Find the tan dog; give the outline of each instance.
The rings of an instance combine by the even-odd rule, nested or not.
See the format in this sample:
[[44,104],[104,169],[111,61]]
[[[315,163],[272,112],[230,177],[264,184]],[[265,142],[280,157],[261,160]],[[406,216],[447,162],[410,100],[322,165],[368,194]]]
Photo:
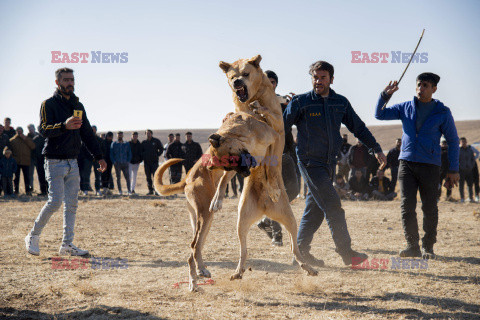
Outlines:
[[263,117],[239,112],[228,116],[218,131],[209,138],[212,144],[207,153],[213,157],[218,156],[218,158],[200,159],[181,182],[173,185],[163,185],[162,178],[164,171],[170,166],[183,160],[181,159],[170,159],[159,167],[155,173],[154,182],[155,188],[161,195],[168,195],[185,192],[187,200],[194,237],[191,244],[192,252],[188,260],[189,266],[189,287],[192,291],[197,290],[197,276],[211,277],[210,272],[206,269],[201,252],[213,219],[213,214],[208,208],[223,172],[222,170],[211,170],[221,167],[246,176],[252,175],[246,182],[240,200],[238,229],[241,245],[241,264],[231,279],[238,279],[242,277],[246,254],[246,235],[251,224],[265,214],[285,225],[290,234],[292,249],[296,259],[304,270],[311,275],[317,275],[316,271],[304,263],[297,246],[296,239],[297,226],[286,195],[283,189],[278,202],[273,202],[265,191],[265,175],[266,163],[251,169],[247,163],[242,164],[241,158],[253,155],[258,159],[267,156],[268,146],[278,139],[278,135],[266,121]]
[[[283,119],[281,106],[278,100],[271,83],[260,67],[261,56],[258,55],[250,59],[241,59],[231,64],[223,61],[218,64],[225,73],[233,93],[233,99],[235,106],[235,111],[251,113],[254,111],[263,115],[268,115],[269,125],[277,132],[278,137],[271,146],[268,146],[267,157],[279,159],[279,165],[268,167],[266,171],[267,179],[265,187],[271,199],[275,202],[279,201],[281,189],[284,189],[281,174],[281,159],[285,141]],[[215,212],[221,209],[223,199],[228,182],[232,179],[235,173],[229,172],[225,172],[219,184],[219,186],[210,206],[210,211]]]

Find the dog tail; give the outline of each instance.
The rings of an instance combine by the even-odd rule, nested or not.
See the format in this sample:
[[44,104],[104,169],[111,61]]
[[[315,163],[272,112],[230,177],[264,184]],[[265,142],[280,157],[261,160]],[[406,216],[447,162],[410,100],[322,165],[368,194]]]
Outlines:
[[164,196],[172,195],[174,194],[183,193],[186,183],[186,178],[179,182],[175,184],[171,185],[164,185],[162,181],[165,170],[171,166],[180,162],[184,160],[179,158],[174,158],[167,161],[160,166],[158,168],[155,173],[154,178],[154,186],[156,191],[160,194]]

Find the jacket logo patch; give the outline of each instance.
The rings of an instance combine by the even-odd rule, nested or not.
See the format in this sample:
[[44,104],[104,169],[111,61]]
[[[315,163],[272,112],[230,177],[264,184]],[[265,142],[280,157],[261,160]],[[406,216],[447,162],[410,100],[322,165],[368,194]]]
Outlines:
[[321,113],[319,112],[315,112],[317,113],[310,113],[309,116],[312,117],[316,117],[321,116]]

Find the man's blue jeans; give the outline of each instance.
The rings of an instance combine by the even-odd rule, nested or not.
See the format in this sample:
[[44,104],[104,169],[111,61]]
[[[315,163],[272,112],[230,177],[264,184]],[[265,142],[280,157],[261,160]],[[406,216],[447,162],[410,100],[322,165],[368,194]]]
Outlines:
[[63,201],[64,205],[63,230],[63,243],[68,244],[72,243],[74,236],[74,229],[76,214],[78,203],[78,194],[80,187],[80,181],[78,164],[76,159],[61,160],[57,159],[46,159],[45,166],[46,177],[49,186],[48,191],[48,200],[40,212],[35,222],[30,234],[39,236],[52,215],[55,212],[59,209]]
[[306,207],[300,223],[297,240],[300,250],[309,250],[314,234],[318,229],[325,218],[330,229],[334,242],[339,253],[345,252],[351,248],[351,239],[347,227],[344,210],[342,209],[340,199],[332,183],[332,175],[334,167],[324,166],[309,166],[299,161],[299,169],[308,187],[309,191],[306,198]]

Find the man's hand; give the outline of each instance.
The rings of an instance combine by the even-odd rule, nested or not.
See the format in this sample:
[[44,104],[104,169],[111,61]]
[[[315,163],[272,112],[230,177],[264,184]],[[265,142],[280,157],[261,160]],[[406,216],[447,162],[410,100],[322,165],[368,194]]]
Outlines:
[[77,117],[73,117],[73,116],[66,120],[65,126],[67,130],[74,130],[79,129],[82,125],[82,119]]
[[376,153],[375,156],[380,164],[380,165],[379,169],[382,170],[386,167],[387,161],[386,157],[383,152],[378,152],[380,153]]
[[384,92],[389,95],[391,95],[399,89],[398,87],[398,83],[397,81],[393,81],[393,85],[391,80],[385,89]]
[[459,173],[447,173],[446,179],[451,181],[452,187],[454,186],[458,186],[458,183],[460,178]]
[[98,170],[98,171],[103,173],[107,168],[107,165],[104,159],[99,160],[98,162],[100,166],[97,170]]

